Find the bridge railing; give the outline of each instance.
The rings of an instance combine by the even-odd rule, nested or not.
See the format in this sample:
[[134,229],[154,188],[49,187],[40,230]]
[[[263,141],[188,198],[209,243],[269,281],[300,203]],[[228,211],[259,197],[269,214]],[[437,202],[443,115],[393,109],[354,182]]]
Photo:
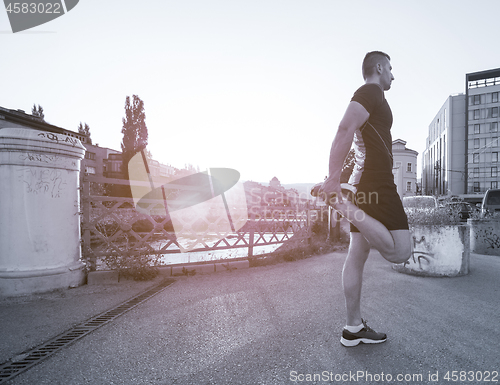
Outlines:
[[99,262],[106,259],[127,256],[153,255],[158,256],[188,252],[208,252],[241,248],[247,248],[249,258],[256,253],[255,247],[283,244],[293,238],[310,238],[312,211],[304,208],[277,206],[246,206],[247,218],[246,223],[236,231],[228,230],[216,218],[206,217],[194,218],[191,224],[181,229],[174,227],[168,213],[162,213],[161,207],[150,209],[155,205],[160,206],[156,200],[141,200],[143,207],[150,205],[148,210],[136,210],[133,198],[105,196],[106,190],[111,191],[110,186],[144,185],[144,182],[136,182],[120,179],[112,179],[86,175],[82,179],[81,194],[82,255],[91,270],[95,270]]

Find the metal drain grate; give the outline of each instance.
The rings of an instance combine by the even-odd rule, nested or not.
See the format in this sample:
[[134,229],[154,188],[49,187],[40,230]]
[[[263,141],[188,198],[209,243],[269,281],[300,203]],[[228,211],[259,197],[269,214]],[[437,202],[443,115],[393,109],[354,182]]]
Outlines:
[[65,347],[118,317],[147,299],[150,298],[174,282],[174,279],[167,279],[158,285],[133,298],[128,300],[121,304],[92,318],[69,330],[33,349],[17,356],[6,363],[0,366],[0,384],[31,368],[42,360],[50,356],[59,350]]

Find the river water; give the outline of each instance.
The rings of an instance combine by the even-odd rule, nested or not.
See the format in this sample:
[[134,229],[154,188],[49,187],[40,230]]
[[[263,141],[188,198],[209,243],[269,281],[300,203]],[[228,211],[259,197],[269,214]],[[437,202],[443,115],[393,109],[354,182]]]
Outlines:
[[[189,263],[197,262],[212,261],[227,259],[239,258],[248,256],[248,247],[240,247],[231,249],[212,251],[190,252],[185,253],[165,254],[160,260],[161,263],[165,265]],[[283,244],[273,244],[275,245],[254,246],[253,251],[253,255],[258,255],[272,252]]]

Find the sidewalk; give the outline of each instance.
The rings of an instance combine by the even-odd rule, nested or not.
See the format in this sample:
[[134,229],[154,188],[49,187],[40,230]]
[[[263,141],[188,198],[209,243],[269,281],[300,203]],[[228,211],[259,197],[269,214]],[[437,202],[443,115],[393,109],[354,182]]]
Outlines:
[[[468,276],[455,278],[423,278],[396,273],[377,252],[373,251],[366,265],[363,298],[364,315],[374,329],[388,332],[388,341],[382,345],[344,348],[339,342],[341,328],[345,324],[341,274],[345,251],[287,263],[181,278],[155,296],[11,380],[10,384],[286,384],[295,379],[298,383],[326,383],[356,373],[358,383],[380,383],[380,374],[390,375],[394,384],[398,374],[416,376],[414,383],[431,383],[429,376],[437,373],[440,383],[445,383],[446,372],[450,371],[498,372],[499,342],[498,321],[500,257],[471,255],[471,271]],[[124,281],[114,284],[83,287],[54,293],[0,301],[0,363],[159,283],[160,277],[151,282]]]
[[0,297],[0,363],[6,362],[16,355],[34,347],[84,321],[106,310],[115,306],[160,282],[161,276],[152,281],[140,282],[123,279],[119,282],[100,285],[86,285],[73,289],[59,290],[47,293],[4,298]]

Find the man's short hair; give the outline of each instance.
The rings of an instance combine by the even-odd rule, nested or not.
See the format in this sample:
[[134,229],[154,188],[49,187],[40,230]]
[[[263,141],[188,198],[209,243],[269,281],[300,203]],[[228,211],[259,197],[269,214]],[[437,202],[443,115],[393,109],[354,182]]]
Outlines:
[[363,59],[362,70],[363,78],[366,80],[368,76],[371,76],[374,72],[375,67],[383,58],[387,58],[388,60],[392,60],[391,59],[389,55],[383,52],[379,51],[373,51],[366,54],[364,60]]

